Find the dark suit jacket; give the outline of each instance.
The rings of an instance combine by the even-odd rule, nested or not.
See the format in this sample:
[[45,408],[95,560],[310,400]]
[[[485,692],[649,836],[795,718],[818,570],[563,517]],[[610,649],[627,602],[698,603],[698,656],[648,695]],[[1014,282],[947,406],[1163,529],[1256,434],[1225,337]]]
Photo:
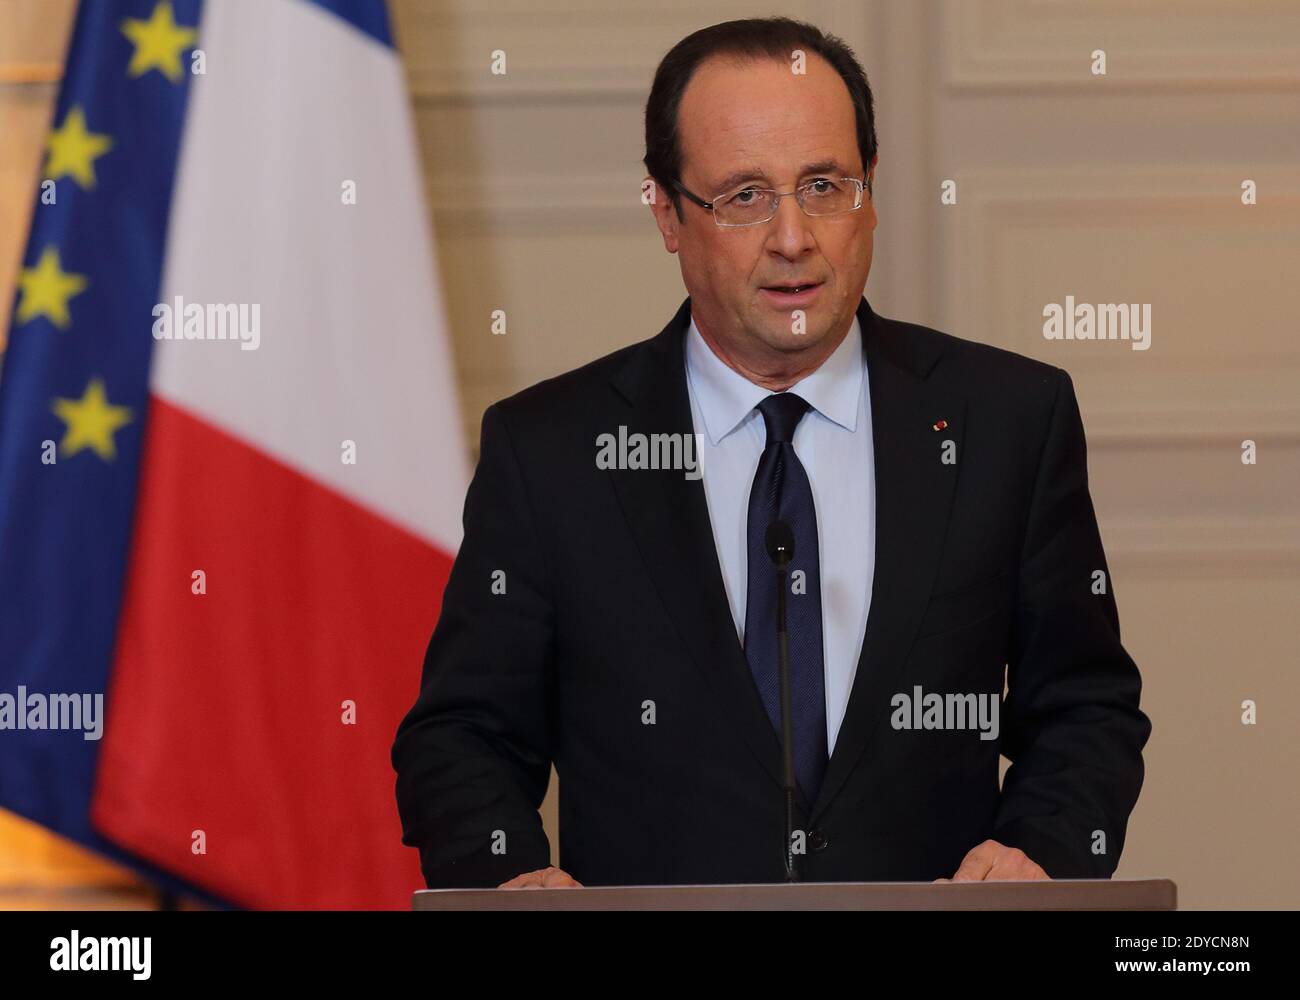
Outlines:
[[[597,468],[599,434],[693,432],[684,365],[689,298],[660,334],[496,403],[483,415],[480,459],[464,505],[464,536],[428,649],[419,698],[399,727],[392,753],[405,844],[418,847],[429,887],[491,886],[551,862],[538,812],[553,761],[559,776],[560,865],[584,885],[782,881],[784,822],[780,741],[761,704],[725,595],[702,482],[675,471]],[[1140,674],[1121,644],[1116,606],[1087,483],[1084,433],[1072,383],[1063,369],[875,314],[864,299],[859,307],[873,416],[877,513],[873,599],[848,707],[818,799],[796,819],[808,834],[804,880],[928,880],[952,874],[967,851],[988,837],[1022,849],[1052,877],[1109,878],[1119,861],[1128,817],[1140,790],[1149,721],[1139,708]],[[896,730],[890,720],[894,693],[1003,693],[999,740],[981,740],[979,731]],[[943,441],[956,442],[956,462],[941,461]],[[999,753],[1012,762],[999,789]],[[1106,572],[1104,594],[1095,593],[1094,572]],[[493,593],[497,570],[504,571],[505,593]]]

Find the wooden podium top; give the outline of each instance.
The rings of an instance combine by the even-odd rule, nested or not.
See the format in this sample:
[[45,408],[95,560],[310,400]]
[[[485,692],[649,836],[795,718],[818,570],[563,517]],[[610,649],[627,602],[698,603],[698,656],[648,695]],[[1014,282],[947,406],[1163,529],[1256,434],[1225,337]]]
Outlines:
[[416,891],[413,901],[414,910],[460,911],[565,910],[1153,910],[1176,910],[1176,885],[1168,879],[1143,880],[1064,880],[1017,882],[1002,881],[951,883],[913,882],[761,884],[599,887],[568,889],[452,889]]

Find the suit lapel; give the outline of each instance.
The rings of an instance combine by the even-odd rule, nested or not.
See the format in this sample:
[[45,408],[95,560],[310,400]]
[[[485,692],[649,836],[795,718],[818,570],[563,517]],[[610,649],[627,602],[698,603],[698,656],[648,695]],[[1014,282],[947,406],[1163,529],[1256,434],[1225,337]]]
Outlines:
[[[903,665],[927,603],[936,572],[951,507],[964,434],[965,401],[954,396],[950,388],[927,378],[939,355],[905,332],[876,318],[864,298],[858,313],[867,354],[875,464],[876,500],[875,560],[871,607],[847,709],[810,822],[814,826],[856,765],[903,679]],[[941,459],[944,440],[954,441],[956,462],[946,465]],[[940,432],[933,428],[938,420],[948,421]]]
[[[778,786],[781,780],[780,741],[766,714],[736,632],[720,568],[702,479],[687,479],[682,471],[610,469],[617,495],[655,587],[685,646],[706,676],[717,697],[718,705]],[[601,431],[617,434],[619,422],[627,425],[627,434],[694,433],[685,373],[684,344],[691,317],[689,297],[663,332],[631,353],[612,381],[625,406],[614,410],[616,424]]]

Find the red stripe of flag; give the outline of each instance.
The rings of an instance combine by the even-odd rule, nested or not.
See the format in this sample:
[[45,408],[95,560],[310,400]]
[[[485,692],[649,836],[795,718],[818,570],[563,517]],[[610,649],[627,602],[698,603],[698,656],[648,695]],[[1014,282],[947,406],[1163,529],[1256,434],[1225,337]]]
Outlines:
[[[421,887],[416,851],[402,846],[388,753],[397,724],[417,693],[419,666],[451,566],[452,556],[156,396],[151,403],[131,555],[92,814],[96,827],[121,845],[233,902],[253,907],[407,907],[411,890]],[[344,700],[356,702],[356,725],[342,724]],[[193,571],[206,572],[206,595],[192,593]],[[206,855],[191,850],[196,829],[206,834]]]

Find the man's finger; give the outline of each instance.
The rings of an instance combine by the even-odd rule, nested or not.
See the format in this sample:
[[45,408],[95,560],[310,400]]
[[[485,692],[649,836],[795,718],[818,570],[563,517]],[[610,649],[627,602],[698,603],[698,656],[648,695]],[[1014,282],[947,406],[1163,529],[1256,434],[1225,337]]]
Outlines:
[[547,868],[521,874],[498,886],[501,889],[524,889],[565,888],[582,887],[571,875],[554,865]]
[[954,882],[977,881],[983,880],[992,867],[995,857],[995,845],[989,840],[972,849],[965,857],[952,878]]
[[1011,848],[1001,851],[984,880],[1003,880],[1024,881],[1049,879],[1044,870],[1018,849]]
[[512,889],[532,887],[540,887],[542,877],[546,870],[544,869],[523,873],[499,885],[498,888],[507,889]]
[[581,887],[581,885],[566,872],[558,868],[551,868],[544,871],[541,882],[544,888],[566,888]]

